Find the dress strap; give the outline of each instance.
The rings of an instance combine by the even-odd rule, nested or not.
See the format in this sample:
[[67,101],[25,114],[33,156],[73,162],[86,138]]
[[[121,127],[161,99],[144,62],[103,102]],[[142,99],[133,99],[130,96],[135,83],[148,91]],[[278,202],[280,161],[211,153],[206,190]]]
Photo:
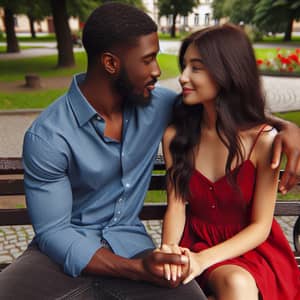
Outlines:
[[259,137],[264,130],[266,126],[267,128],[268,124],[263,124],[265,125],[262,125],[257,134],[254,141],[249,153],[248,157],[248,161],[250,159],[251,155],[256,144]]

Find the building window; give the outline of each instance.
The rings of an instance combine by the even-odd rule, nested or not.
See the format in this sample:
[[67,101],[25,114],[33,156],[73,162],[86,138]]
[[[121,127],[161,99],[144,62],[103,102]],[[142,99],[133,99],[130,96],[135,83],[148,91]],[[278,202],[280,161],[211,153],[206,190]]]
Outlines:
[[208,13],[205,14],[205,18],[204,22],[206,26],[210,24],[210,14]]
[[168,15],[167,21],[168,25],[172,25],[173,21],[173,16],[172,15]]
[[199,14],[197,13],[195,13],[194,18],[194,25],[199,25]]
[[184,16],[183,19],[183,24],[186,26],[188,26],[188,16]]

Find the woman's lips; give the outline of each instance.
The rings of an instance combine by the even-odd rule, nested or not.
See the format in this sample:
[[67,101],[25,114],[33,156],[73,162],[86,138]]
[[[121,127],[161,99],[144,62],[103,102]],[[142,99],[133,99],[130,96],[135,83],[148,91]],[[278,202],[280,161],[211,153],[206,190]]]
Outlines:
[[195,89],[187,88],[183,88],[182,91],[182,93],[184,96],[189,94],[193,92],[194,90]]

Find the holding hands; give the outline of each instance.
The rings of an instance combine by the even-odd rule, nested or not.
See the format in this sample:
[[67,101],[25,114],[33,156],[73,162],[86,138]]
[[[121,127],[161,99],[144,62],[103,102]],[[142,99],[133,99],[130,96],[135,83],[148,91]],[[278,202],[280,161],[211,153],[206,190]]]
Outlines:
[[183,265],[169,264],[164,264],[163,273],[164,271],[164,277],[166,280],[175,282],[179,280],[184,284],[188,283],[196,277],[200,275],[208,266],[204,259],[202,259],[200,253],[191,252],[188,248],[179,247],[178,245],[174,244],[168,245],[170,244],[162,244],[160,251],[170,254],[180,254],[188,257],[189,261],[189,270],[183,269]]

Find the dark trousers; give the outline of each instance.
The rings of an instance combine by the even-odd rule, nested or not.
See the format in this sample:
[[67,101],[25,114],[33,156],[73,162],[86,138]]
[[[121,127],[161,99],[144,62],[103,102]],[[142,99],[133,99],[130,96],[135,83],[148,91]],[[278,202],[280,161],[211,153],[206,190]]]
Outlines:
[[65,299],[88,300],[92,299],[119,300],[128,300],[139,299],[148,300],[152,299],[167,300],[174,300],[178,299],[191,300],[203,300],[207,298],[204,295],[195,280],[186,285],[182,285],[174,289],[162,288],[148,283],[108,277],[102,277],[82,276],[73,278],[65,274],[58,265],[52,262],[47,256],[40,252],[36,246],[31,246],[14,262],[0,273],[0,300],[40,300]]

